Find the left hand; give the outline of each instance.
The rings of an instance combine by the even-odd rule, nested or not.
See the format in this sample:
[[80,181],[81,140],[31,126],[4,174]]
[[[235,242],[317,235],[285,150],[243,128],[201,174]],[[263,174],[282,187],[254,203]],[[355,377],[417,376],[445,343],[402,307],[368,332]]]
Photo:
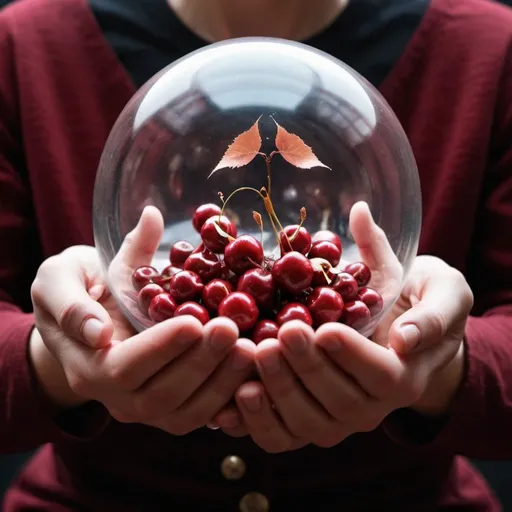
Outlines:
[[[400,296],[390,312],[378,326],[370,340],[349,327],[339,323],[325,324],[316,331],[301,322],[290,322],[281,328],[278,340],[265,340],[257,346],[255,357],[262,382],[244,383],[236,393],[236,409],[221,411],[213,421],[227,433],[234,436],[250,435],[256,443],[268,452],[290,451],[310,443],[324,448],[334,446],[352,434],[374,430],[388,414],[398,408],[413,407],[426,414],[439,414],[447,409],[462,379],[464,362],[463,341],[465,324],[473,303],[472,293],[462,274],[439,259],[427,256],[417,257]],[[364,221],[364,209],[359,209],[360,219],[355,221],[352,230],[364,261],[375,262],[391,250],[384,233],[370,220]],[[358,224],[366,234],[358,233]]]

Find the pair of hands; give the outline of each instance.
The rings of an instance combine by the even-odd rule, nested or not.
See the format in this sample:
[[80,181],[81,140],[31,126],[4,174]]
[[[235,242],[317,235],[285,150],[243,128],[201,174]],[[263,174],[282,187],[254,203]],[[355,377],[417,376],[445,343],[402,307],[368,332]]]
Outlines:
[[[66,407],[94,400],[102,402],[117,421],[140,423],[156,427],[175,435],[183,435],[206,425],[218,426],[234,437],[250,435],[256,443],[268,452],[282,452],[310,444],[325,447],[334,446],[353,433],[374,430],[389,413],[398,408],[412,406],[422,412],[436,414],[447,407],[462,377],[463,369],[462,342],[466,320],[472,306],[472,295],[463,275],[434,257],[417,257],[400,298],[369,339],[342,324],[326,324],[316,331],[299,322],[291,322],[281,328],[278,340],[267,340],[256,346],[249,340],[239,339],[236,325],[226,318],[216,318],[204,326],[192,317],[180,317],[163,322],[137,335],[120,313],[102,278],[96,251],[89,247],[72,247],[42,264],[32,288],[36,325],[31,342],[32,363],[43,387],[56,403]],[[146,208],[138,225],[127,237],[116,259],[119,268],[131,268],[149,262],[163,230],[161,215],[153,208]],[[366,206],[362,203],[353,209],[351,228],[363,260],[378,274],[378,268],[397,268],[382,259],[392,256],[384,233],[374,224]],[[256,365],[261,380],[247,382]]]

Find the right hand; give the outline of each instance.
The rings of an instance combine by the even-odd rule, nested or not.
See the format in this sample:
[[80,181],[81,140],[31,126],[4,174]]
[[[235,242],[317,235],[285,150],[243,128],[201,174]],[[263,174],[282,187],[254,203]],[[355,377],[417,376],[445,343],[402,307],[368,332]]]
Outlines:
[[[227,318],[215,318],[203,327],[196,318],[185,316],[167,320],[136,335],[120,312],[101,277],[99,261],[93,247],[73,247],[43,262],[32,286],[32,297],[36,322],[36,338],[40,335],[43,344],[58,362],[77,403],[94,400],[102,403],[116,420],[127,423],[140,423],[156,427],[175,435],[183,435],[207,424],[232,398],[236,390],[251,373],[255,346],[250,340],[239,339],[236,325]],[[126,238],[119,254],[132,266],[145,265],[155,251],[163,230],[162,217],[157,209],[150,207],[145,209],[137,226]],[[40,377],[45,371],[38,371],[38,365],[45,365],[44,357],[39,358],[40,350],[31,350],[34,366]]]

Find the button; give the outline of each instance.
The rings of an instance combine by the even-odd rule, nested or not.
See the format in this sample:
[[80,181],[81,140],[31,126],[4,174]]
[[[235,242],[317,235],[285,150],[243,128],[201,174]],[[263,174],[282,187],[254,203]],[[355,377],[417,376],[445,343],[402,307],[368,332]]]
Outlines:
[[251,492],[247,494],[240,500],[239,507],[240,512],[268,512],[270,504],[267,498],[263,494],[256,492]]
[[224,458],[221,464],[221,471],[223,476],[228,480],[238,480],[242,478],[245,474],[246,470],[246,464],[239,456],[231,455]]

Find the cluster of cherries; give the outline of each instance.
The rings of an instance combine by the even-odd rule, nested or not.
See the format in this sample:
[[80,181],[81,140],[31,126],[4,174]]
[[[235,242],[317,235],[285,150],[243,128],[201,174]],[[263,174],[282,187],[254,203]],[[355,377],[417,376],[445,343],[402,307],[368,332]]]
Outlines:
[[201,234],[202,243],[197,247],[186,241],[175,242],[170,251],[170,265],[161,272],[151,266],[138,267],[132,274],[133,285],[138,292],[137,300],[140,308],[152,321],[158,322],[181,315],[192,315],[205,324],[211,317],[222,316],[232,319],[237,325],[241,333],[257,343],[264,339],[276,337],[280,326],[293,319],[301,320],[311,326],[317,327],[327,322],[339,321],[356,329],[360,329],[383,308],[383,300],[378,292],[367,286],[371,277],[370,269],[362,262],[351,263],[341,270],[335,269],[341,259],[342,248],[340,238],[331,231],[319,231],[312,237],[302,225],[287,226],[280,233],[280,257],[275,260],[265,256],[261,243],[251,235],[243,234],[238,237],[235,224],[225,216],[216,204],[206,204],[197,208],[192,219],[194,229]]

